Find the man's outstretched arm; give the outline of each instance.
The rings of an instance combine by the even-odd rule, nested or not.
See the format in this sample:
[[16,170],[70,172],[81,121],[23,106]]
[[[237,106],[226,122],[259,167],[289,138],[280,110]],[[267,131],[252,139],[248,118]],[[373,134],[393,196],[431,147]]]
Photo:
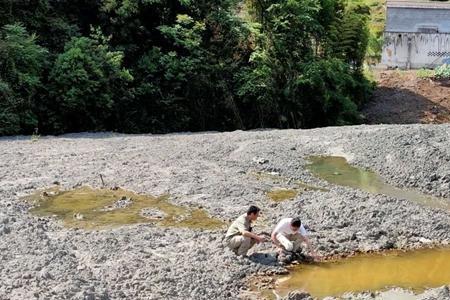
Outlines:
[[247,237],[255,239],[258,243],[264,242],[265,241],[265,237],[261,236],[258,235],[253,233],[246,230],[242,230],[241,233],[244,237]]
[[312,245],[308,237],[305,236],[300,233],[298,233],[303,243],[304,242],[306,244],[307,248],[311,255],[314,259],[318,259],[320,258],[317,253],[312,246]]

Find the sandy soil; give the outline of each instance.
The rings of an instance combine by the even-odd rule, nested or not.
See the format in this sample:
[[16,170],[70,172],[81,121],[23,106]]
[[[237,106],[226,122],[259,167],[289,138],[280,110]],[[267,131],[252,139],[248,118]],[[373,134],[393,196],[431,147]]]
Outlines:
[[[33,216],[20,197],[59,182],[64,189],[84,184],[98,187],[102,184],[98,175],[102,173],[106,184],[154,195],[171,194],[171,202],[191,207],[203,207],[213,216],[228,221],[243,213],[250,204],[261,206],[264,215],[256,229],[269,231],[280,217],[299,215],[310,232],[312,240],[321,255],[345,254],[390,248],[406,249],[448,244],[450,240],[450,214],[446,211],[420,206],[403,199],[396,199],[329,184],[314,177],[304,168],[308,155],[343,155],[353,164],[372,169],[396,186],[413,188],[438,196],[450,197],[450,125],[389,125],[336,127],[310,130],[297,130],[159,135],[78,134],[57,137],[42,137],[33,143],[29,137],[0,138],[0,299],[236,299],[245,294],[247,280],[251,274],[271,274],[284,271],[271,254],[273,250],[268,243],[256,246],[251,258],[237,258],[221,245],[225,230],[213,231],[167,228],[144,224],[106,230],[88,231],[64,228],[58,219]],[[273,188],[288,187],[291,183],[279,183],[263,180],[254,175],[257,171],[278,173],[282,176],[329,189],[329,191],[307,191],[288,202],[272,203],[265,194]],[[442,299],[450,295],[447,289],[433,289],[423,294],[424,299]],[[367,294],[353,295],[348,299],[372,299]]]
[[368,124],[411,124],[415,123],[430,124],[450,123],[450,83],[447,81],[438,81],[427,78],[418,78],[416,70],[408,71],[402,71],[392,70],[390,71],[376,71],[375,73],[378,86],[375,91],[371,101],[365,106],[362,112],[365,117]]

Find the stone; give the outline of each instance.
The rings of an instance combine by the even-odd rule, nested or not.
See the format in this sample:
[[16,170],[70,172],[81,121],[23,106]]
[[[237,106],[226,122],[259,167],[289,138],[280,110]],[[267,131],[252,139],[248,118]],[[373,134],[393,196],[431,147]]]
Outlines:
[[77,220],[83,220],[84,218],[83,214],[79,213],[75,213],[73,216],[74,219]]
[[313,299],[309,293],[301,291],[295,291],[291,292],[284,298],[281,300],[313,300]]
[[254,163],[261,164],[261,165],[264,164],[268,163],[269,161],[268,159],[255,157],[252,159]]
[[166,215],[164,212],[154,208],[145,208],[140,211],[140,215],[146,218],[153,219],[163,219]]
[[427,244],[431,244],[432,242],[432,240],[425,238],[421,237],[418,239],[420,243]]

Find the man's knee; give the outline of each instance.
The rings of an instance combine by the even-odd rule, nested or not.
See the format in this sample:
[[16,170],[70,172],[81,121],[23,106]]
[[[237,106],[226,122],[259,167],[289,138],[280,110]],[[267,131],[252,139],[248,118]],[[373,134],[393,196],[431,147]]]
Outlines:
[[284,249],[288,251],[292,251],[294,250],[294,246],[293,242],[289,241],[287,241],[282,245],[286,248]]
[[227,245],[231,250],[236,251],[240,248],[244,240],[244,237],[242,236],[234,236],[236,237],[232,237],[228,242]]
[[281,234],[278,234],[277,237],[277,239],[286,251],[292,251],[294,250],[294,246],[293,242],[289,240],[289,238]]
[[240,255],[247,255],[248,250],[252,247],[255,243],[252,239],[247,237],[243,237],[242,241],[239,248],[237,250],[237,254]]

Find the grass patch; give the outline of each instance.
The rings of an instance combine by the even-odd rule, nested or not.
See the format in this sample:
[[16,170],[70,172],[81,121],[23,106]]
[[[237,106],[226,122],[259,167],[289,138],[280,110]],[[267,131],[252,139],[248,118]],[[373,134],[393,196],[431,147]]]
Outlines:
[[417,69],[416,76],[419,78],[425,79],[428,78],[433,78],[435,75],[435,71],[430,69],[419,69],[418,71]]
[[287,200],[293,199],[298,195],[298,191],[294,189],[275,189],[273,190],[268,192],[267,195],[271,200],[277,202],[281,202]]

